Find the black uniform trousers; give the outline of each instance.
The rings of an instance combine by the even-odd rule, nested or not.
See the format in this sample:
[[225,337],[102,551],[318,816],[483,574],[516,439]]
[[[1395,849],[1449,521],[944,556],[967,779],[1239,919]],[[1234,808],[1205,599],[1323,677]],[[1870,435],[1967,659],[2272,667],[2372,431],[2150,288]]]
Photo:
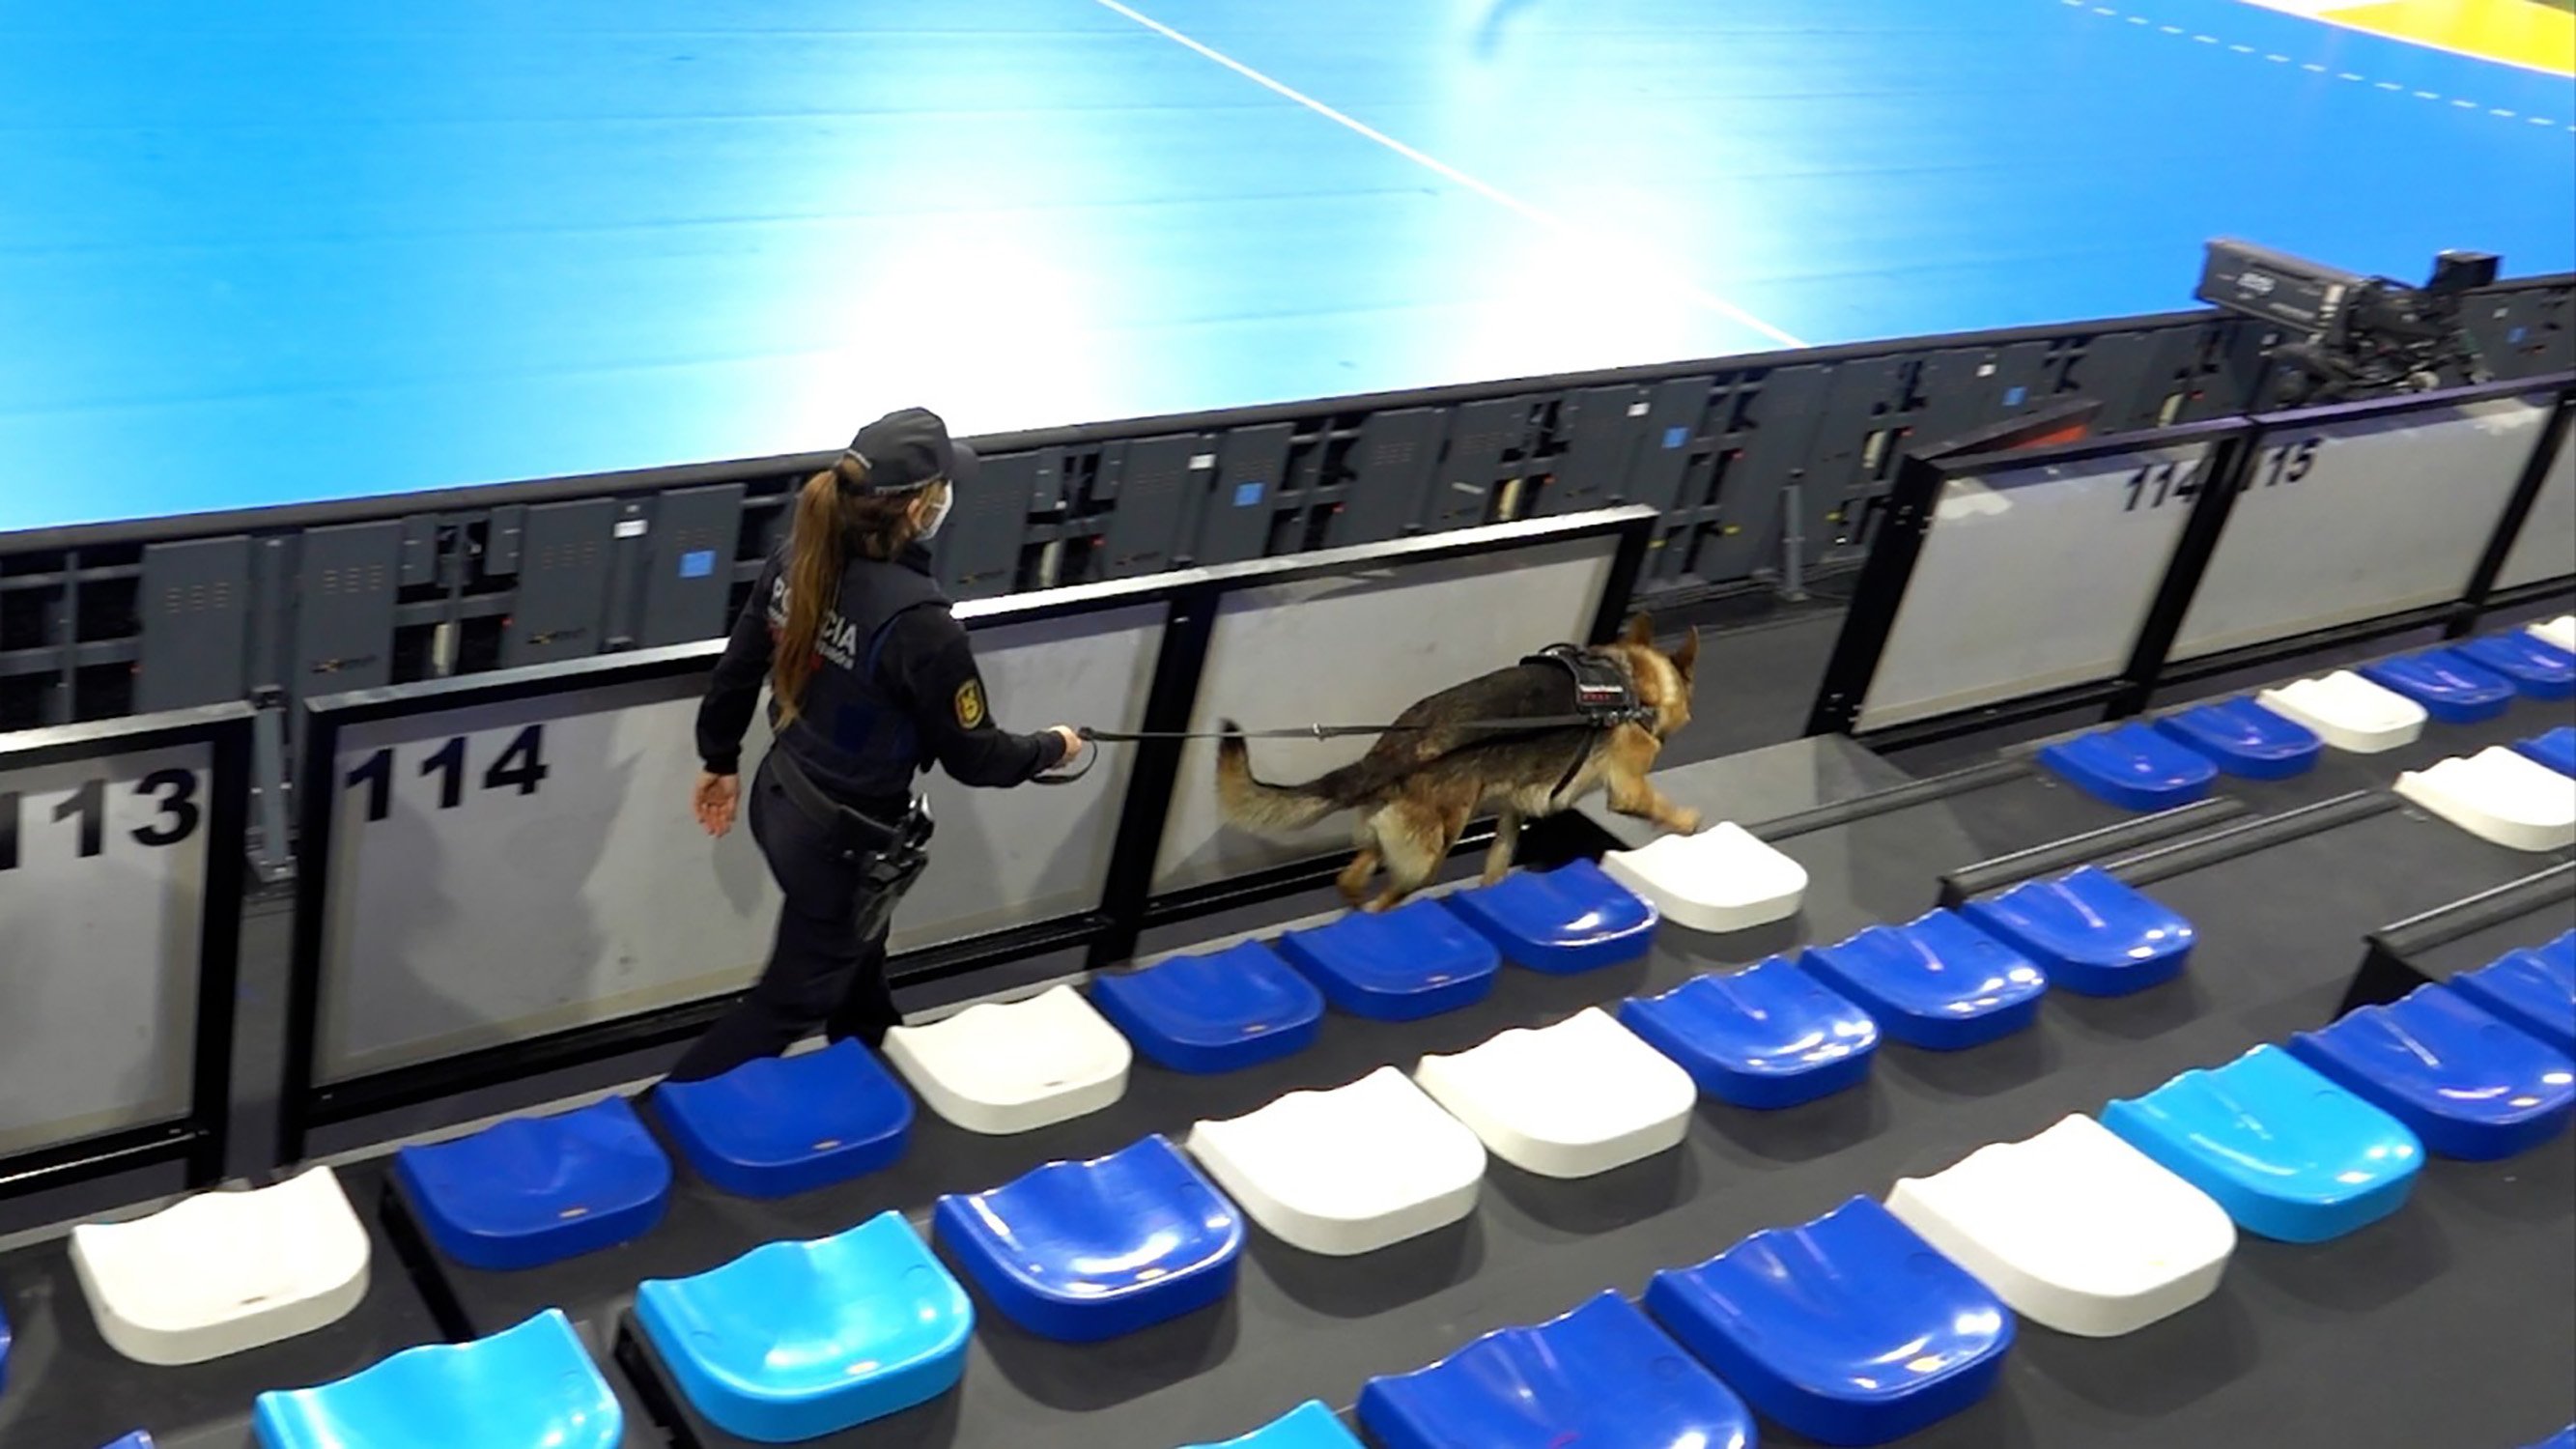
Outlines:
[[856,923],[862,909],[860,856],[832,825],[812,819],[790,798],[765,761],[746,792],[748,825],[784,895],[772,951],[763,973],[746,997],[712,1026],[668,1074],[670,1080],[691,1081],[717,1076],[754,1058],[777,1055],[821,1026],[830,1040],[857,1039],[873,1049],[900,1019],[887,978],[884,934],[860,940]]

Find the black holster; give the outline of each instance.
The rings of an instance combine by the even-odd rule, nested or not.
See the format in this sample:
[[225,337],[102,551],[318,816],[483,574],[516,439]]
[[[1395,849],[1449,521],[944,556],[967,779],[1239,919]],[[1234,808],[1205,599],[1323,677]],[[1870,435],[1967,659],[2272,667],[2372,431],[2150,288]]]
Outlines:
[[890,823],[831,799],[819,789],[789,753],[774,749],[767,761],[792,805],[827,832],[843,859],[856,865],[860,881],[853,900],[853,927],[860,942],[872,941],[887,933],[898,904],[926,869],[933,824],[924,798],[915,794],[903,818]]

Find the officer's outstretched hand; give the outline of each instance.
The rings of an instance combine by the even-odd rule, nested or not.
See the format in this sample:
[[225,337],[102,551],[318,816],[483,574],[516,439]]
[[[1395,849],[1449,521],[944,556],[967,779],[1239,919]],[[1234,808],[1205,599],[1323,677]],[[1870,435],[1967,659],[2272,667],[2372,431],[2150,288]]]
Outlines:
[[1066,725],[1052,726],[1052,731],[1064,741],[1065,750],[1058,767],[1076,762],[1087,747],[1087,743],[1074,727]]
[[739,775],[719,775],[703,771],[693,793],[692,808],[697,820],[711,837],[722,837],[728,833],[735,819],[740,793]]

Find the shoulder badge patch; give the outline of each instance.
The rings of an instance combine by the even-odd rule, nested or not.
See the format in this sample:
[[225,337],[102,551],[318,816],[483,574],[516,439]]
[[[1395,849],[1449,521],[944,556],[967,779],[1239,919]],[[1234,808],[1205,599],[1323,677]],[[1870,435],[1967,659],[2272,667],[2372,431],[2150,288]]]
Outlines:
[[977,728],[986,720],[987,712],[980,681],[970,679],[957,689],[954,699],[954,708],[957,721],[962,728],[970,730]]

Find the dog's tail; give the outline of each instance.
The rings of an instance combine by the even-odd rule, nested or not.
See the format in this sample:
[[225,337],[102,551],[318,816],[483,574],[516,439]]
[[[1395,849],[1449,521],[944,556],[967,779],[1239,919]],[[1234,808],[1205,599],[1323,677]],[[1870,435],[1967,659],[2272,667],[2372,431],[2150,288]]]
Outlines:
[[1220,801],[1226,820],[1240,828],[1269,835],[1301,829],[1357,802],[1351,795],[1358,771],[1348,765],[1301,785],[1274,785],[1258,780],[1251,771],[1247,744],[1236,721],[1224,720],[1217,758],[1217,782]]

